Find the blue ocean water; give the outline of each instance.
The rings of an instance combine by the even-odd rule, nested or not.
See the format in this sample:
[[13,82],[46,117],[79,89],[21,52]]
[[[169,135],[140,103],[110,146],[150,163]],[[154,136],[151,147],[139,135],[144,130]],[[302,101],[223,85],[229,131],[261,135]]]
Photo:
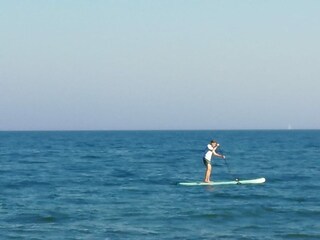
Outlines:
[[[320,156],[320,131],[292,131],[134,131],[26,132],[0,132],[0,239],[320,239]],[[232,180],[234,176],[244,179],[266,177],[267,183],[260,185],[242,185],[207,187],[203,186],[189,187],[176,185],[178,182],[202,181],[204,173],[202,155],[207,143],[212,139],[216,139],[220,144],[229,164],[232,176],[221,159],[214,159],[212,180]]]

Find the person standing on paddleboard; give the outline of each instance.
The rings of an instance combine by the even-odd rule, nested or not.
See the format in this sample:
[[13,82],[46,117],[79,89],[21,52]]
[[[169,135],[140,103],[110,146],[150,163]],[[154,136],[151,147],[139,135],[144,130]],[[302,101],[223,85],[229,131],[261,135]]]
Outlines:
[[204,182],[210,182],[211,170],[212,169],[211,164],[211,160],[213,156],[219,157],[225,159],[225,156],[217,153],[216,151],[219,146],[219,144],[214,140],[212,140],[207,146],[206,152],[205,153],[203,157],[203,162],[206,167]]

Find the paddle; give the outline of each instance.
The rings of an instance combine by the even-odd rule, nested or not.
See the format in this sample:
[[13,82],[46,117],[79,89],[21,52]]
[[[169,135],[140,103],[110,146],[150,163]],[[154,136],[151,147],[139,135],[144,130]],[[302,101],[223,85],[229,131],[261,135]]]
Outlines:
[[[224,159],[224,162],[227,168],[229,175],[233,177],[238,184],[241,184],[240,179],[233,174],[231,170],[227,161],[226,162],[226,158],[222,158]],[[221,154],[224,156],[225,156],[222,149],[219,149]]]

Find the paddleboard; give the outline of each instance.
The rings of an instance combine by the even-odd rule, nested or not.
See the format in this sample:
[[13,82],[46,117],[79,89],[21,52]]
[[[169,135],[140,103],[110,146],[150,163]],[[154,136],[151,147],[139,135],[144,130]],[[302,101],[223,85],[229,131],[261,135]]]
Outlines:
[[231,181],[214,181],[206,183],[207,182],[184,182],[178,183],[179,185],[188,186],[211,186],[224,185],[228,185],[245,184],[261,184],[265,182],[267,180],[264,178],[260,178],[256,179],[245,180]]

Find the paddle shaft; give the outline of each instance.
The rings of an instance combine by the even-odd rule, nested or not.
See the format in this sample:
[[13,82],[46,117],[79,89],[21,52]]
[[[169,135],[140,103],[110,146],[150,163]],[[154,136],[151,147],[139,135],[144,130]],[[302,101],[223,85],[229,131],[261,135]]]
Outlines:
[[[240,184],[242,183],[239,182],[239,178],[234,175],[231,170],[228,163],[225,158],[223,158],[229,174],[231,176],[236,179],[234,180],[236,181]],[[223,155],[224,155],[223,151],[220,149],[220,150],[222,154]]]

